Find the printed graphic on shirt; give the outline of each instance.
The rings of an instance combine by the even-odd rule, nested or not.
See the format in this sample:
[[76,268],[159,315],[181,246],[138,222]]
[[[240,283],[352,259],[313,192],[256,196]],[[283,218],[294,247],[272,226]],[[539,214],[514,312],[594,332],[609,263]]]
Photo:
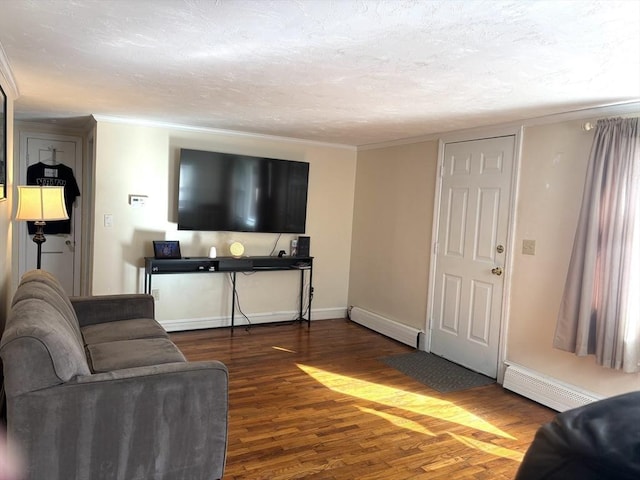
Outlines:
[[[70,234],[71,228],[72,208],[76,198],[80,195],[79,188],[71,168],[63,164],[49,165],[40,162],[28,167],[27,172],[27,185],[50,186],[60,186],[64,187],[64,191],[65,205],[69,216],[69,220],[47,222],[44,228],[44,234]],[[36,229],[33,221],[28,223],[29,234],[34,234]]]

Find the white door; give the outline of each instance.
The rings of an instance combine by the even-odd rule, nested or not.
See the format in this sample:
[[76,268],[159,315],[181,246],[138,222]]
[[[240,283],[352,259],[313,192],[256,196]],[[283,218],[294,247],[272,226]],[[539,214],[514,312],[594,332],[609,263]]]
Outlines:
[[[41,268],[50,272],[58,278],[69,295],[78,295],[80,290],[79,278],[81,234],[81,203],[78,197],[73,205],[70,215],[71,219],[71,229],[69,234],[46,234],[46,241],[42,245],[42,253]],[[78,137],[71,137],[49,134],[22,133],[20,140],[20,152],[21,162],[20,181],[23,186],[27,183],[27,167],[41,162],[47,166],[64,165],[72,169],[77,184],[81,187],[82,147],[82,140]],[[20,235],[23,240],[20,257],[20,275],[29,270],[36,268],[37,260],[37,246],[32,240],[34,235],[29,235],[25,221],[20,226],[21,231]]]
[[513,167],[515,136],[509,136],[445,144],[441,174],[441,192],[436,249],[431,324],[431,352],[476,371],[495,378],[497,373],[503,294],[509,211],[511,200],[511,177]]

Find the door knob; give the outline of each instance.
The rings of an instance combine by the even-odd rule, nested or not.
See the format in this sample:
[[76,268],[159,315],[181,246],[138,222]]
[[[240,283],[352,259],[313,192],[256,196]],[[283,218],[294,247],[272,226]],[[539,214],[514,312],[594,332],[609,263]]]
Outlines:
[[504,270],[500,267],[496,267],[491,270],[491,273],[498,276],[502,275],[503,271]]

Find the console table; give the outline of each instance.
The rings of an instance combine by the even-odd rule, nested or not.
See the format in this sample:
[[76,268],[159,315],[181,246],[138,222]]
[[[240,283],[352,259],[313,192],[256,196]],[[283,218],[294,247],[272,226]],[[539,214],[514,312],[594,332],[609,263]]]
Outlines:
[[[145,293],[150,294],[153,275],[177,274],[230,273],[232,282],[231,328],[234,328],[236,289],[236,273],[241,272],[284,271],[298,270],[300,274],[300,288],[299,321],[307,321],[309,327],[311,320],[311,303],[313,295],[312,281],[313,277],[313,257],[295,257],[251,256],[247,257],[218,257],[214,258],[202,257],[185,257],[178,259],[157,259],[153,257],[145,257],[145,270],[144,289]],[[304,280],[306,271],[309,271],[309,294],[307,318],[304,318]]]

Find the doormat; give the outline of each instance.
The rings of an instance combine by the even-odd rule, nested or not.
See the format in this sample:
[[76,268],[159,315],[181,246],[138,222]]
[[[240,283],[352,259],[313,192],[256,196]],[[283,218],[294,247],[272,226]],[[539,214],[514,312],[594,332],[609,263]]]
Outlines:
[[410,353],[383,357],[378,359],[389,366],[439,392],[444,393],[454,392],[495,383],[495,379],[482,375],[436,355],[422,351],[417,350]]

